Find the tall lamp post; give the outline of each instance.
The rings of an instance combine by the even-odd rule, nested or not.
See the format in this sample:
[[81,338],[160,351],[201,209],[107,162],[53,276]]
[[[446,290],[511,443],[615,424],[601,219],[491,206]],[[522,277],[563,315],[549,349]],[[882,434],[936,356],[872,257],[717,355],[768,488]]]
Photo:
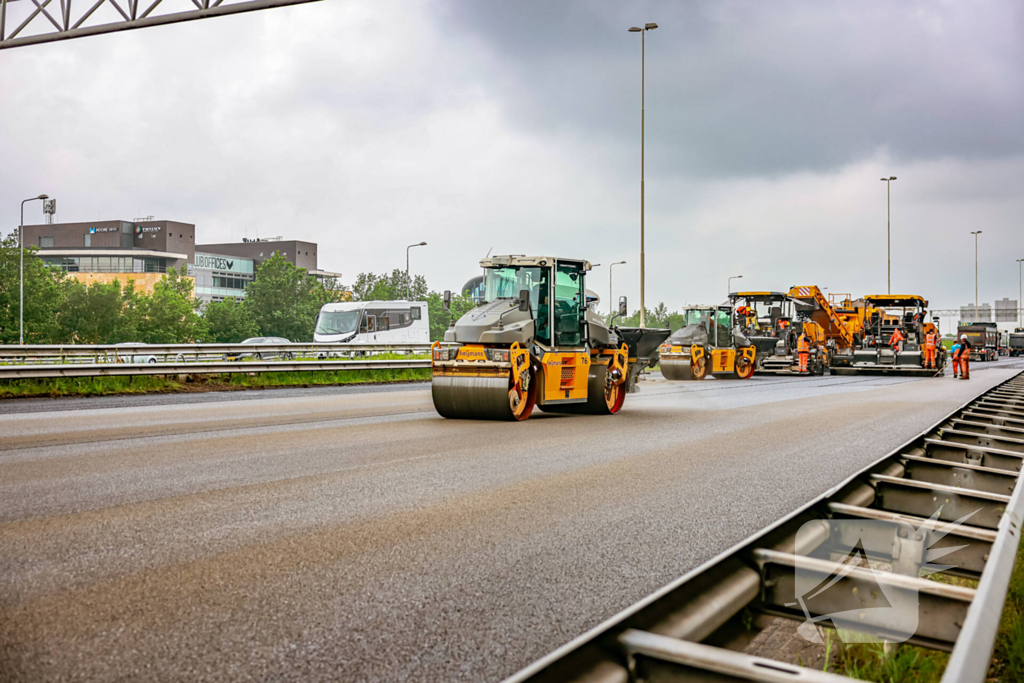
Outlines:
[[1022,275],[1022,264],[1024,264],[1024,259],[1017,259],[1019,267],[1019,288],[1018,311],[1018,317],[1017,321],[1019,327],[1024,328],[1024,307],[1024,280],[1024,275]]
[[19,241],[20,275],[19,308],[19,344],[24,346],[24,322],[23,318],[24,304],[24,255],[23,238],[24,216],[24,205],[30,201],[49,199],[48,195],[42,194],[36,197],[27,199],[21,202],[21,216],[19,226]]
[[887,293],[891,295],[891,181],[895,181],[898,177],[893,176],[886,178],[881,178],[880,180],[887,183],[887,288]]
[[613,263],[611,263],[609,267],[609,321],[614,314],[613,291],[612,285],[613,277],[613,266],[618,265],[626,264],[625,260]]
[[644,222],[645,202],[644,175],[645,101],[645,37],[647,32],[658,28],[657,23],[645,23],[642,29],[636,26],[629,28],[629,32],[641,33],[642,37],[642,96],[641,119],[641,202],[640,225],[641,229],[640,260],[640,328],[645,327],[645,238]]
[[728,278],[727,290],[727,295],[730,295],[732,293],[731,288],[731,280],[734,279],[740,279],[744,276],[742,275],[735,275],[737,276],[732,276]]
[[422,246],[426,246],[428,244],[424,241],[419,243],[407,246],[407,265],[406,269],[407,291],[407,296],[411,298],[411,281],[409,278],[409,252],[411,248]]
[[972,231],[971,234],[975,236],[975,278],[975,286],[976,294],[975,299],[974,320],[975,324],[978,320],[978,237],[976,237],[984,231]]

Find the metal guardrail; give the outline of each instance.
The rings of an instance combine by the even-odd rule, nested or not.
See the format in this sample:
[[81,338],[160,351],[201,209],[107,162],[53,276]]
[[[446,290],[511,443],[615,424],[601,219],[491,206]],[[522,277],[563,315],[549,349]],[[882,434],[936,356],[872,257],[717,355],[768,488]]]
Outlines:
[[430,351],[431,344],[376,344],[350,345],[318,343],[290,343],[286,344],[190,344],[140,345],[136,346],[71,344],[65,345],[0,345],[0,359],[43,358],[93,357],[102,355],[115,356],[145,355],[172,356],[232,355],[238,353],[260,353],[271,354],[290,353],[298,356],[302,355],[364,353],[426,353]]
[[[507,679],[505,683],[683,681],[773,681],[850,682],[850,678],[742,653],[751,636],[750,622],[776,618],[802,621],[801,634],[822,626],[873,634],[877,638],[951,652],[942,683],[980,683],[986,679],[1017,549],[1024,503],[1024,377],[1020,374],[970,401],[926,431],[809,504],[653,594]],[[974,589],[919,577],[925,571],[978,580]],[[879,611],[894,595],[914,620],[902,623],[892,612]]]
[[126,376],[188,374],[216,374],[315,371],[406,369],[431,368],[430,359],[366,360],[341,360],[274,361],[190,362],[59,364],[35,365],[0,365],[0,380],[25,379],[41,379],[71,377]]

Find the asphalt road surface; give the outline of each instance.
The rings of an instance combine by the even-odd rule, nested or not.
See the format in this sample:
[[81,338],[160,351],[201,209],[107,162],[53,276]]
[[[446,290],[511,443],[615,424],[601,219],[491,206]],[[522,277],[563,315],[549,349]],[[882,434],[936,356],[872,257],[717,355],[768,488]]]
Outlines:
[[0,403],[0,680],[284,680],[495,680],[503,678],[806,502],[912,437],[976,394],[1019,371],[1024,362],[976,363],[972,380],[857,377],[789,378],[759,377],[747,382],[667,383],[655,374],[615,417],[538,415],[521,424],[443,420],[435,414],[425,385]]

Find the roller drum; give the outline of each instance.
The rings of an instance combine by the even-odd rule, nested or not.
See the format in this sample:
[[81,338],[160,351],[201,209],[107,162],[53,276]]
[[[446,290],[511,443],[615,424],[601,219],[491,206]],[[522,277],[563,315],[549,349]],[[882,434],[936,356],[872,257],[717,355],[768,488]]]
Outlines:
[[435,408],[439,414],[446,418],[459,419],[515,420],[509,400],[510,381],[508,377],[435,376],[432,381],[432,397]]
[[660,361],[660,369],[665,379],[676,381],[688,381],[694,379],[691,370],[691,364],[689,360],[686,360],[666,358],[663,356]]

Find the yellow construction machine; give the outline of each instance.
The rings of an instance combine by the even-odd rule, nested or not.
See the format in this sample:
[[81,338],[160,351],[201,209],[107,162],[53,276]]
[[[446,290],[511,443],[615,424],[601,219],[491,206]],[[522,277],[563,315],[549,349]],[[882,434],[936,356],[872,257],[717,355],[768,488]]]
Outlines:
[[[729,296],[736,313],[737,322],[744,336],[756,347],[757,353],[755,372],[761,374],[789,374],[822,375],[828,367],[827,339],[823,328],[808,316],[810,305],[796,298],[790,293],[774,291],[736,292]],[[800,370],[798,351],[798,339],[805,332],[811,342],[807,370]]]
[[[592,265],[585,260],[512,255],[488,257],[479,263],[484,270],[482,296],[477,307],[452,323],[445,335],[445,346],[436,341],[432,348],[432,397],[437,412],[447,418],[526,420],[535,407],[547,412],[615,414],[622,408],[626,393],[635,392],[639,371],[656,363],[659,344],[669,335],[669,330],[609,327],[593,309],[596,296],[588,298],[584,280]],[[619,301],[619,316],[626,315],[624,296]],[[445,308],[450,304],[450,292],[445,292]]]
[[[924,362],[924,350],[926,335],[933,332],[940,339],[935,321],[927,319],[928,301],[917,295],[887,295],[868,295],[849,303],[855,312],[848,324],[852,340],[850,347],[836,349],[831,356],[831,372],[835,374],[892,374],[918,376],[932,376],[945,365],[947,349],[940,343],[936,346],[936,368],[926,368]],[[893,332],[900,330],[903,340],[892,344]]]
[[702,380],[710,374],[718,378],[748,379],[754,375],[757,353],[756,348],[737,326],[737,320],[731,302],[718,306],[691,306],[683,312],[683,326],[661,345],[659,356],[662,375],[669,380]]

